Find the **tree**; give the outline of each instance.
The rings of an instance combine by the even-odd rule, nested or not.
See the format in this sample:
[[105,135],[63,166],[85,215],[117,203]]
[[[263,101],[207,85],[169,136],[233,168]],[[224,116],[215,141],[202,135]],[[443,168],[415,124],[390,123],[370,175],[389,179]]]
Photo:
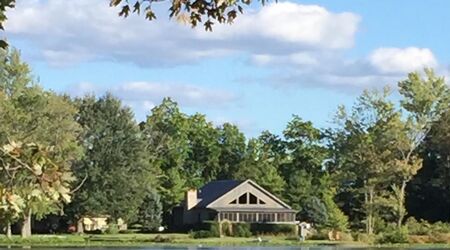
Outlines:
[[[401,105],[409,114],[405,126],[397,129],[394,134],[399,135],[403,135],[403,137],[398,136],[394,141],[396,148],[399,152],[400,156],[395,165],[397,170],[396,173],[401,182],[393,185],[394,194],[394,198],[397,202],[396,211],[397,223],[398,227],[401,227],[403,220],[406,215],[405,202],[406,187],[408,183],[422,166],[422,161],[417,150],[429,132],[433,123],[439,120],[443,112],[448,111],[450,100],[450,91],[443,77],[436,77],[433,71],[429,69],[425,69],[426,78],[424,78],[417,72],[409,74],[406,80],[399,82],[399,91],[402,96]],[[402,132],[397,130],[404,130],[403,134]]]
[[[15,6],[15,0],[0,0],[0,30],[4,30],[4,28],[3,24],[7,19],[6,15],[5,13],[7,8],[14,8]],[[5,49],[8,47],[8,43],[5,40],[1,39],[0,42],[0,47],[1,49]]]
[[76,120],[84,128],[84,134],[80,139],[85,151],[84,157],[74,164],[74,172],[80,180],[86,178],[83,185],[74,197],[74,201],[68,210],[76,220],[87,215],[95,216],[100,215],[108,215],[112,220],[123,219],[128,222],[136,219],[138,209],[146,194],[147,188],[155,186],[155,175],[157,168],[149,163],[142,134],[134,120],[134,116],[130,109],[123,106],[120,100],[108,94],[97,99],[93,96],[89,96],[76,100],[79,110]]
[[331,163],[340,183],[338,192],[350,195],[341,195],[341,197],[348,197],[345,203],[355,202],[353,197],[358,197],[357,203],[352,205],[352,209],[358,211],[363,211],[365,228],[368,234],[372,234],[376,218],[381,206],[379,199],[384,195],[384,191],[391,186],[393,179],[392,167],[396,159],[392,145],[392,138],[385,136],[391,134],[390,129],[393,125],[392,120],[398,121],[400,114],[396,111],[393,103],[387,100],[390,93],[390,89],[386,88],[381,92],[377,91],[366,91],[358,98],[357,102],[353,108],[351,114],[347,114],[345,108],[341,107],[338,113],[336,122],[339,126],[332,137],[332,148],[336,151]]
[[[52,147],[52,162],[63,168],[70,168],[72,162],[80,157],[81,153],[81,149],[78,143],[77,138],[81,130],[79,126],[74,120],[76,109],[64,96],[60,96],[52,92],[44,90],[34,82],[28,65],[21,61],[19,53],[15,50],[9,51],[0,51],[0,118],[2,122],[0,125],[0,145],[5,145],[12,141],[22,142],[25,145],[32,144],[36,144],[43,148]],[[41,216],[54,211],[51,205],[41,206],[37,209],[34,199],[24,199],[25,208],[24,211],[32,211],[25,216],[24,220],[29,221],[31,215]],[[31,232],[30,223],[23,223],[24,231]]]
[[238,127],[229,123],[224,123],[221,127],[217,129],[219,133],[219,143],[221,151],[220,153],[219,164],[221,167],[217,176],[217,179],[233,179],[233,174],[237,172],[242,161],[244,157],[246,149],[246,139],[243,133],[239,129]]
[[439,221],[450,221],[450,214],[448,213],[450,205],[450,184],[448,181],[450,178],[450,109],[448,109],[441,117],[438,121],[433,124],[424,142],[421,147],[421,156],[424,158],[423,167],[407,186],[407,210],[410,215],[418,219],[423,219],[434,222]]
[[218,140],[219,134],[211,122],[207,122],[205,116],[197,113],[187,118],[188,127],[186,132],[189,146],[188,155],[183,167],[185,174],[187,178],[189,187],[199,187],[210,181],[215,180],[220,168],[219,161],[220,153],[220,149]]
[[0,210],[1,216],[10,224],[19,216],[23,216],[22,237],[27,237],[31,236],[31,214],[45,214],[49,212],[49,208],[54,207],[58,207],[63,202],[68,203],[71,199],[71,194],[70,190],[71,184],[75,179],[67,166],[59,166],[53,161],[54,155],[53,147],[43,147],[34,143],[29,143],[25,144],[13,141],[5,145],[0,150],[0,162],[1,178],[0,185],[1,203],[2,205]]
[[143,231],[149,232],[157,230],[160,225],[161,227],[162,221],[162,204],[160,199],[160,195],[154,190],[149,190],[142,203],[139,209],[137,222],[142,225]]
[[[251,0],[230,1],[202,0],[197,0],[193,1],[172,1],[169,10],[169,15],[172,19],[174,16],[178,20],[189,24],[193,27],[197,26],[197,24],[203,24],[206,30],[212,31],[212,27],[215,22],[222,23],[232,23],[239,13],[243,13],[243,7],[250,4]],[[125,17],[132,13],[140,13],[141,11],[145,13],[145,18],[149,20],[157,19],[152,7],[152,4],[159,1],[155,0],[136,0],[132,1],[114,0],[110,0],[110,6],[120,6],[121,10],[118,15]],[[263,4],[267,1],[264,0],[260,0]]]
[[164,216],[166,220],[173,207],[179,204],[184,196],[184,192],[188,187],[188,178],[185,174],[184,168],[190,153],[188,134],[188,117],[179,110],[178,104],[169,98],[164,98],[161,104],[153,108],[151,113],[141,127],[145,140],[147,154],[150,158],[151,164],[161,170],[158,189],[162,197]]
[[268,147],[266,147],[260,139],[250,139],[247,146],[247,150],[243,160],[240,165],[238,171],[233,175],[233,179],[241,180],[250,179],[256,182],[269,191],[277,195],[281,195],[283,193],[285,185],[285,181],[281,176],[278,171],[278,166],[274,160],[273,155],[272,157],[271,152],[267,151]]

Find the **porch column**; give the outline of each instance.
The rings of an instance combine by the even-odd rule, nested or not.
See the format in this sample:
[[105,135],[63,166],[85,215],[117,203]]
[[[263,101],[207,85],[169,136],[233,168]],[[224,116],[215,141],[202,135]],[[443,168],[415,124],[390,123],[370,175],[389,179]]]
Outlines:
[[240,220],[239,216],[240,218],[239,213],[240,212],[237,212],[236,215],[236,222],[239,222]]
[[274,213],[274,222],[278,222],[278,214],[276,213]]

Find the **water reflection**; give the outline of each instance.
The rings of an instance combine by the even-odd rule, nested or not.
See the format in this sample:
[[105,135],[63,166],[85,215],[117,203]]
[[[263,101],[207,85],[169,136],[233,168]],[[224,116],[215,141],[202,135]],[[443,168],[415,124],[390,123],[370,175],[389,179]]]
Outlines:
[[[409,248],[405,247],[354,247],[332,246],[297,246],[287,247],[265,246],[232,247],[218,247],[200,246],[178,247],[156,247],[152,246],[153,247],[86,247],[74,248],[50,247],[52,248],[34,247],[31,249],[36,250],[78,250],[82,249],[87,250],[91,249],[92,250],[429,250],[433,249],[446,250],[450,250],[450,248],[417,247],[413,247]],[[23,248],[24,247],[17,247],[16,249]],[[0,248],[1,249],[9,249],[7,248]]]

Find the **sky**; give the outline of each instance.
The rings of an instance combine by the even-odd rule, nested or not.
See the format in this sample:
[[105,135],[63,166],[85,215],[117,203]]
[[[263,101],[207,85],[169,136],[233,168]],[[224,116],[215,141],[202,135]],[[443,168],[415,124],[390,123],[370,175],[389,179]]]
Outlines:
[[380,88],[386,85],[396,86],[398,81],[406,78],[409,72],[432,66],[439,75],[448,76],[450,57],[450,19],[446,17],[450,4],[448,0],[297,0],[272,2],[264,6],[253,4],[231,25],[215,25],[212,32],[205,32],[202,27],[193,28],[168,19],[167,2],[156,5],[158,20],[150,22],[139,16],[132,16],[126,19],[117,16],[119,9],[109,7],[108,0],[19,0],[15,9],[8,11],[5,35],[12,46],[20,50],[25,61],[29,63],[37,80],[47,89],[76,96],[94,93],[99,96],[111,92],[132,108],[138,121],[143,120],[167,95],[178,102],[183,112],[190,114],[197,112],[204,114],[217,126],[227,121],[238,125],[247,136],[256,136],[265,129],[280,135],[294,114],[312,122],[319,128],[329,127],[338,105],[351,106],[357,96],[365,89]]

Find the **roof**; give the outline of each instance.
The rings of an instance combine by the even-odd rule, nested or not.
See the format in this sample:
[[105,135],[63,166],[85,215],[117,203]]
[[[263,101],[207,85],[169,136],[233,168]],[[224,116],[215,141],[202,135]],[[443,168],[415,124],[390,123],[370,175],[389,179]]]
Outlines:
[[255,187],[285,208],[285,209],[294,211],[291,207],[280,199],[263,188],[256,183],[249,179],[244,181],[230,180],[223,180],[213,181],[208,183],[198,190],[197,194],[198,202],[195,208],[210,208],[210,205],[221,197],[225,195],[229,192],[241,185],[249,184]]
[[217,199],[243,183],[245,181],[229,180],[217,180],[219,181],[214,181],[210,182],[199,189],[198,194],[199,203],[196,206],[196,208],[204,208]]

